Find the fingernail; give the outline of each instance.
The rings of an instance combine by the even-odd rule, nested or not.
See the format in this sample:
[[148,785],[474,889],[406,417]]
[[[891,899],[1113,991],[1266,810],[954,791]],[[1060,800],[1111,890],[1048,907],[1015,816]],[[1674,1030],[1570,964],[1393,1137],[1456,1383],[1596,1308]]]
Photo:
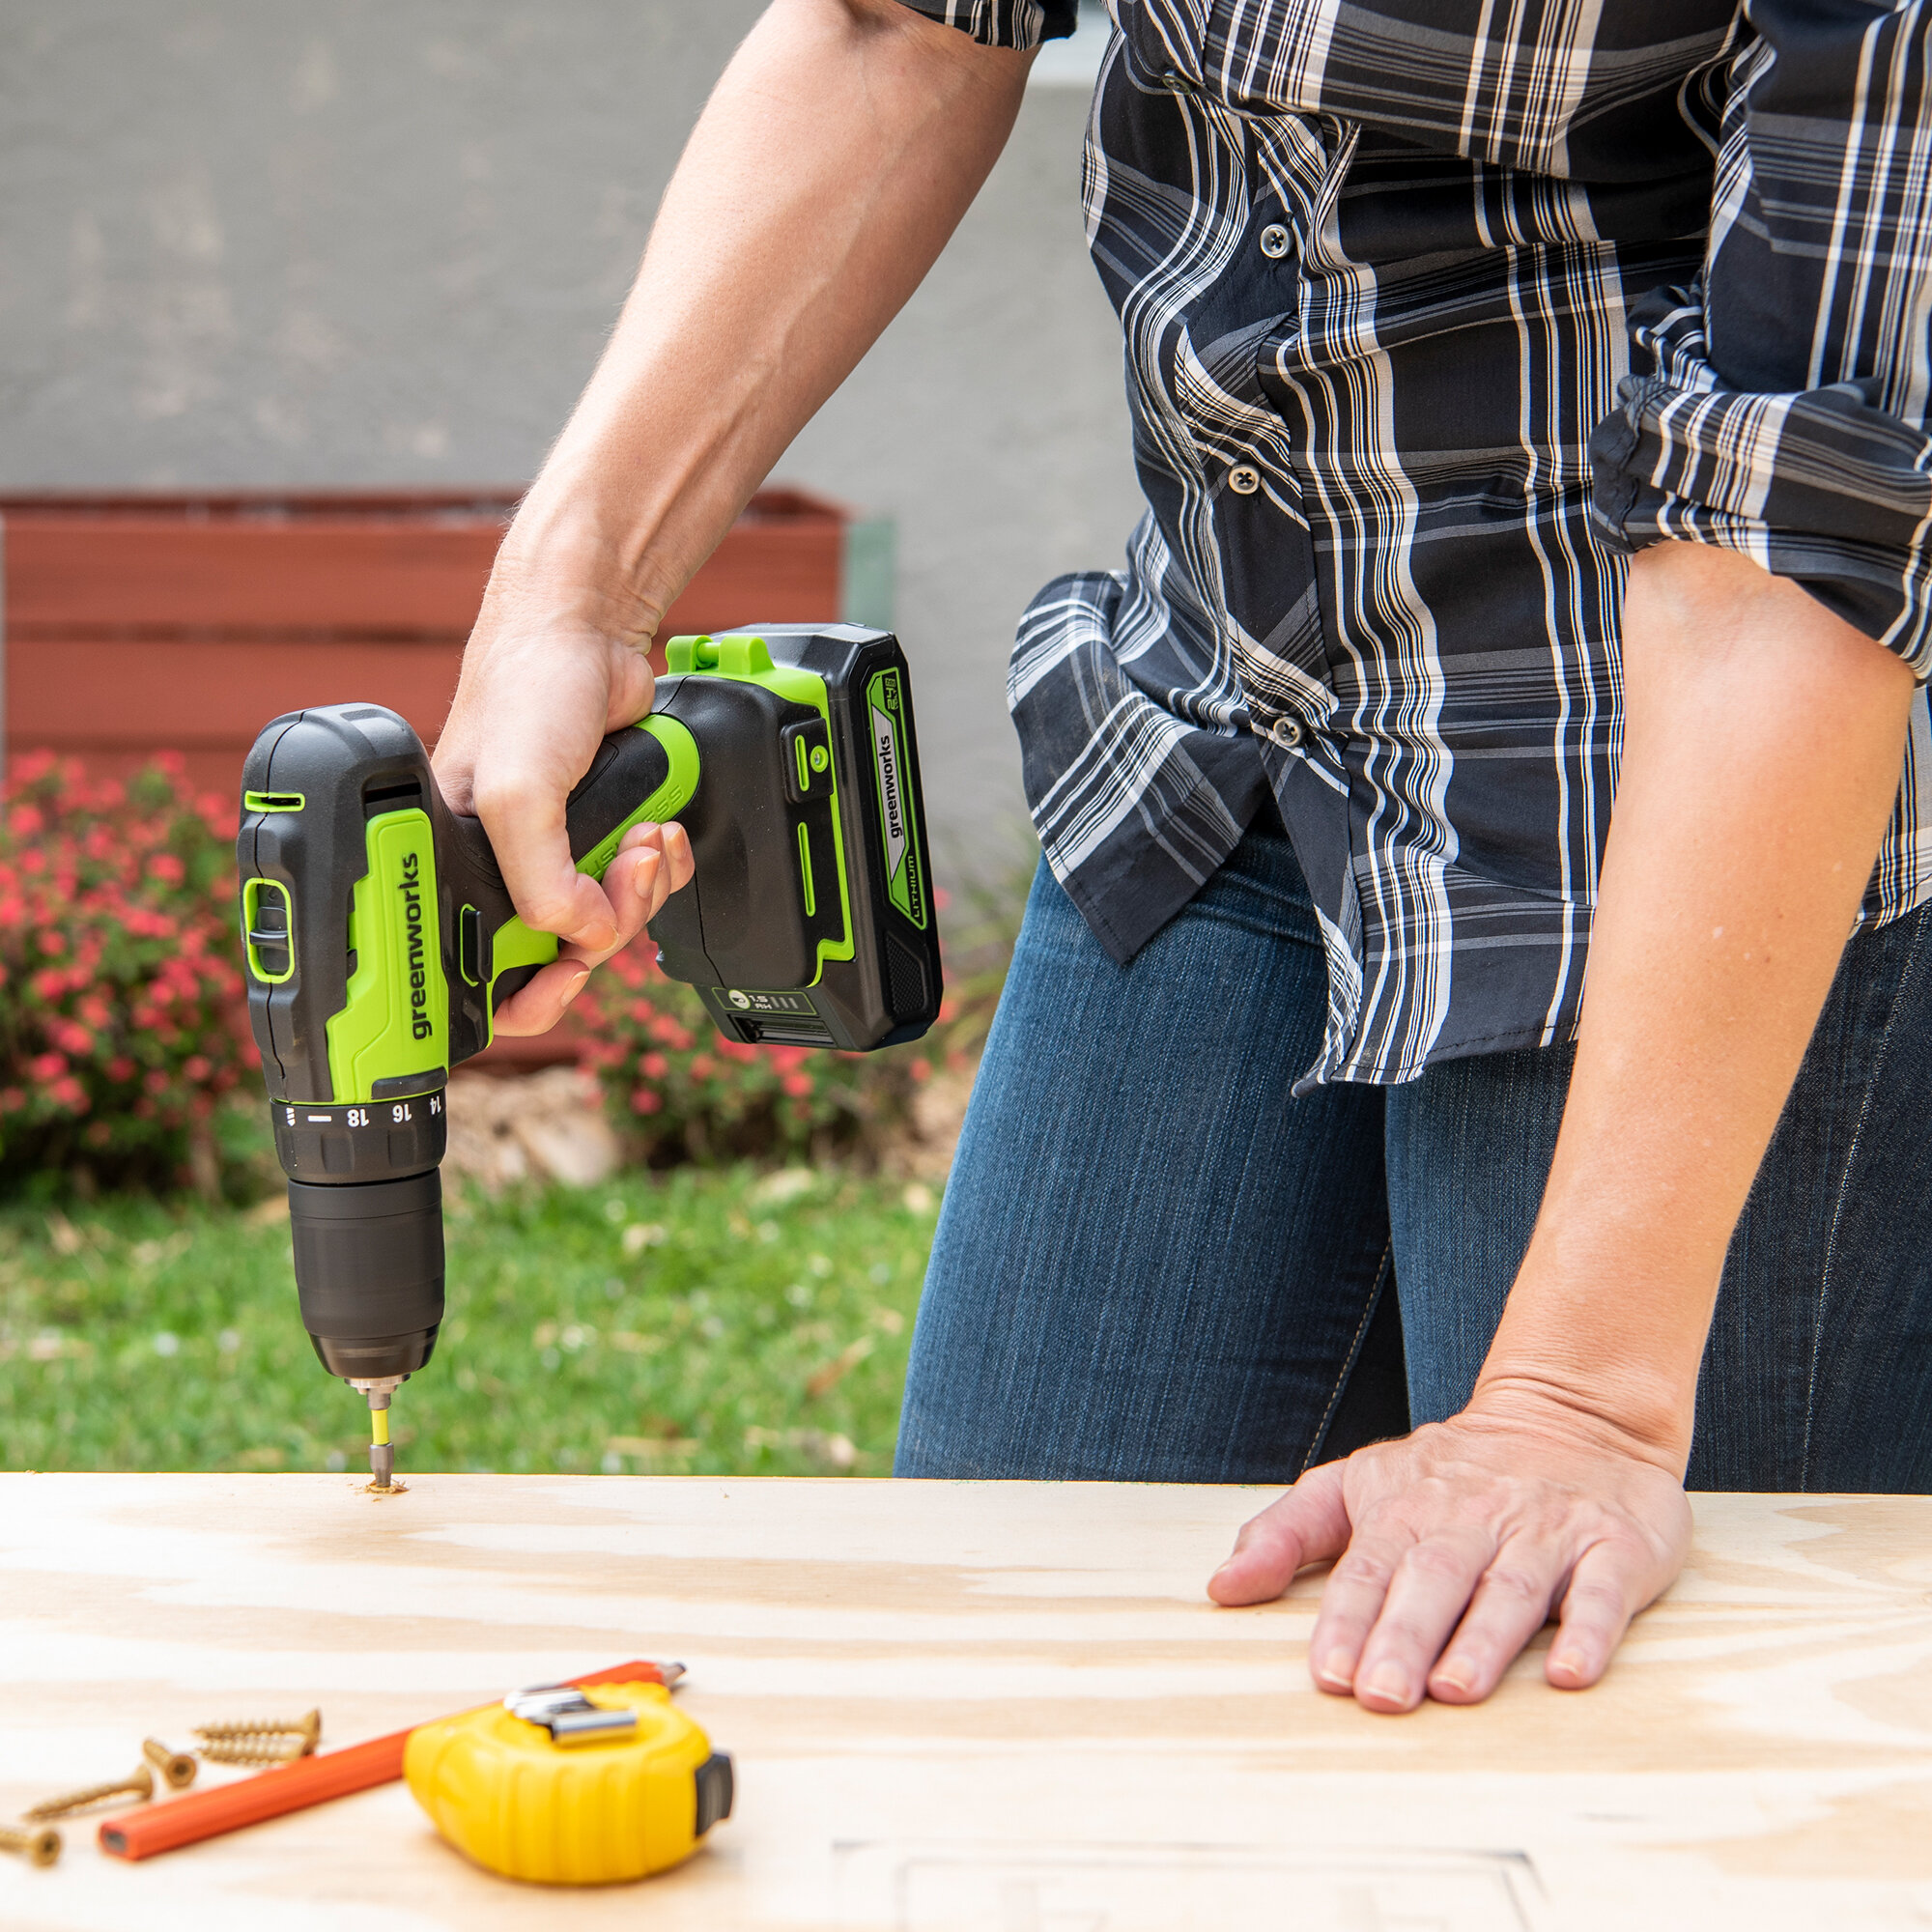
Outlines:
[[1400,1672],[1391,1668],[1384,1668],[1371,1675],[1364,1685],[1358,1687],[1358,1690],[1376,1698],[1397,1704],[1406,1704],[1409,1699],[1409,1690],[1406,1680]]
[[1318,1669],[1319,1681],[1326,1688],[1346,1690],[1351,1687],[1351,1674],[1349,1658],[1346,1653],[1338,1651],[1331,1654]]
[[561,1007],[567,1009],[581,991],[587,980],[590,974],[586,971],[576,979],[575,982],[561,995]]
[[1456,1660],[1439,1665],[1432,1676],[1432,1683],[1460,1693],[1468,1694],[1474,1680],[1473,1669],[1463,1661]]
[[1582,1678],[1586,1669],[1581,1656],[1568,1652],[1551,1657],[1549,1668],[1575,1678]]

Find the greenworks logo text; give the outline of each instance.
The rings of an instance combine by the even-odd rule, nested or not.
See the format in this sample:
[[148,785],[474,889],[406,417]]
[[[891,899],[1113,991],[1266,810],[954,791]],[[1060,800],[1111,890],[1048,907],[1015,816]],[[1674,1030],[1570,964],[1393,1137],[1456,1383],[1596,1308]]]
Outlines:
[[424,1040],[432,1036],[433,1028],[429,1015],[425,965],[425,945],[418,853],[412,851],[404,854],[399,891],[403,895],[406,929],[412,1037]]

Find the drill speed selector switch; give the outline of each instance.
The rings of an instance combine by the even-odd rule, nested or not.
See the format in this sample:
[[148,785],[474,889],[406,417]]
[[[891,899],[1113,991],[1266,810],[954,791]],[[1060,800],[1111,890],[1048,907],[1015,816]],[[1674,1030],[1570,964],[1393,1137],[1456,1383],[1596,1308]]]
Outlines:
[[[392,1391],[429,1360],[442,1317],[444,1271],[439,1169],[447,1136],[442,1094],[450,1069],[490,1044],[495,1009],[558,952],[558,941],[518,919],[480,821],[449,810],[414,730],[386,707],[351,702],[289,712],[265,727],[246,760],[238,859],[251,1023],[263,1059],[278,1155],[288,1179],[301,1318],[324,1366],[368,1396],[380,1439],[371,1459],[379,1487],[388,1486],[387,1407]],[[860,627],[782,625],[670,641],[652,714],[605,739],[567,804],[567,834],[580,869],[600,879],[631,825],[678,821],[690,837],[696,874],[649,925],[666,974],[691,983],[726,1038],[866,1051],[921,1037],[937,1015],[942,984],[907,666],[896,638]]]

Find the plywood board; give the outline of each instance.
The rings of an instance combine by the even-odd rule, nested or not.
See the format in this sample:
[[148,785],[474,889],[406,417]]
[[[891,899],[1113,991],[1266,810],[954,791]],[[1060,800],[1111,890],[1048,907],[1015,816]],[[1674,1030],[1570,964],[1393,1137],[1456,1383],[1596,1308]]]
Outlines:
[[144,1732],[183,1741],[197,1720],[323,1706],[331,1742],[349,1742],[573,1670],[641,1653],[689,1663],[684,1704],[740,1766],[740,1808],[689,1867],[640,1888],[542,1896],[478,1873],[440,1842],[398,1786],[134,1867],[100,1859],[82,1836],[51,1873],[0,1860],[0,1922],[12,1932],[239,1925],[293,1932],[421,1932],[518,1925],[891,1929],[895,1932],[1549,1932],[1549,1928],[1922,1928],[1932,1921],[1932,1499],[1700,1497],[1693,1563],[1667,1600],[1642,1619],[1605,1686],[1580,1696],[1550,1691],[1527,1658],[1487,1706],[1379,1719],[1311,1690],[1304,1668],[1317,1579],[1278,1605],[1233,1612],[1208,1605],[1200,1586],[1260,1492],[1219,1488],[420,1476],[408,1495],[382,1502],[340,1476],[13,1476],[0,1478],[0,1805],[130,1766]]

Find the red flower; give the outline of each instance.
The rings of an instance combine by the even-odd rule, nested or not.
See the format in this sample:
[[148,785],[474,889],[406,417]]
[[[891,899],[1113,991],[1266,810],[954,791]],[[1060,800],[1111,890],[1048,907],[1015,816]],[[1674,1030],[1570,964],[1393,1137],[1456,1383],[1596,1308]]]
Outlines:
[[810,1075],[801,1070],[785,1074],[781,1083],[784,1092],[795,1098],[802,1098],[811,1094],[813,1083]]
[[631,1096],[631,1106],[636,1113],[646,1116],[654,1114],[662,1110],[664,1103],[662,1095],[653,1090],[641,1087],[635,1090]]
[[664,1054],[657,1052],[650,1052],[642,1056],[639,1063],[640,1069],[647,1076],[653,1079],[663,1079],[668,1071],[668,1062]]

